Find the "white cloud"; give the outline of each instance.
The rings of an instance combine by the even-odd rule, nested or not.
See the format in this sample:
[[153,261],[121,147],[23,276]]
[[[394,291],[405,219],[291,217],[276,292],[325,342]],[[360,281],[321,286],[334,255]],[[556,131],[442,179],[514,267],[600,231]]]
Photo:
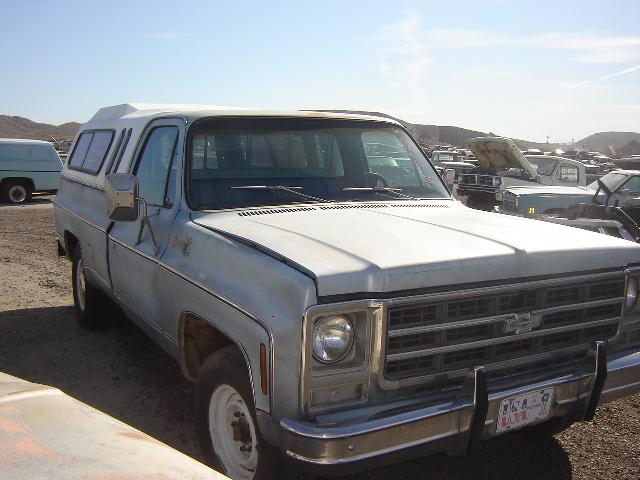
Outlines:
[[640,65],[636,65],[616,72],[614,73],[605,75],[595,79],[582,81],[571,85],[571,87],[577,87],[598,82],[609,79],[630,74],[636,71],[640,70]]
[[579,34],[559,33],[555,32],[531,36],[502,36],[477,30],[455,29],[439,29],[426,32],[423,41],[432,46],[459,48],[514,46],[522,46],[537,47],[545,49],[557,49],[577,52],[575,60],[587,63],[621,63],[640,60],[640,37],[599,36]]
[[405,19],[384,29],[381,41],[384,45],[379,54],[379,60],[378,64],[381,75],[395,88],[406,88],[415,96],[421,97],[424,93],[423,84],[431,59],[427,53],[427,46],[419,33],[421,19],[419,15],[414,12],[408,12]]

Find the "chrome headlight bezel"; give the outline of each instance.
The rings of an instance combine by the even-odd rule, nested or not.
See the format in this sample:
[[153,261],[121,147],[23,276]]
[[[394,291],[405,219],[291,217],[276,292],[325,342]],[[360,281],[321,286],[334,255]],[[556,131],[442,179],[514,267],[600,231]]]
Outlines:
[[[311,342],[312,344],[312,351],[314,359],[323,364],[333,364],[341,361],[347,356],[353,347],[355,335],[355,330],[351,321],[347,316],[338,314],[328,315],[317,318],[313,326]],[[327,339],[332,331],[334,336],[334,343],[336,340],[336,336],[346,336],[346,339],[336,341],[342,341],[343,346],[333,353],[329,352]]]

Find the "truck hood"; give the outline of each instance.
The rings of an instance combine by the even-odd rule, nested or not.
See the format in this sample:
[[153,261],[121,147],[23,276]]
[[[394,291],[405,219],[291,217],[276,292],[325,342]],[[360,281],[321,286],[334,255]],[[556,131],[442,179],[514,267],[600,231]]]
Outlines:
[[491,169],[498,173],[510,168],[514,168],[523,169],[528,176],[532,179],[537,179],[537,173],[511,139],[500,137],[478,137],[465,141],[475,156],[480,167],[487,169]]
[[506,188],[506,190],[518,196],[527,195],[554,196],[559,196],[582,197],[590,199],[595,194],[595,190],[584,187],[554,186],[526,186],[511,186]]
[[254,247],[289,264],[315,278],[319,296],[370,292],[377,293],[545,275],[569,274],[578,271],[622,267],[630,263],[640,262],[640,245],[588,231],[542,222],[469,209],[456,200],[436,201],[327,204],[269,208],[238,211],[192,213],[192,219],[195,224]]

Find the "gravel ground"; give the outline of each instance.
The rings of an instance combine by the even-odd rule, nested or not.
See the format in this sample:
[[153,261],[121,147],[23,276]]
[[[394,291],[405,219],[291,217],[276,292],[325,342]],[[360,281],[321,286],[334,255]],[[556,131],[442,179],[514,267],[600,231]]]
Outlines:
[[[123,321],[110,330],[99,332],[84,332],[73,319],[69,262],[57,257],[50,199],[44,198],[33,204],[24,206],[0,206],[0,370],[34,382],[52,385],[195,458],[200,459],[192,422],[192,385],[182,378],[177,364],[128,322]],[[356,477],[363,479],[520,479],[640,479],[640,394],[600,407],[594,421],[577,424],[553,438],[536,442],[527,440],[518,435],[508,435],[482,445],[477,454],[468,458],[456,458],[438,455],[361,473]]]

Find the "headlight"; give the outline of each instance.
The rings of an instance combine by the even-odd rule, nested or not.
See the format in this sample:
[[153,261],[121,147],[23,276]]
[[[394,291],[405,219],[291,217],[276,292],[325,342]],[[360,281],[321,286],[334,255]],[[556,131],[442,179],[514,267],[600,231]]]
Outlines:
[[635,277],[629,277],[626,291],[625,300],[625,311],[628,312],[632,310],[635,306],[638,298],[638,283]]
[[497,176],[499,177],[493,177],[492,180],[493,186],[500,186],[501,184],[501,177]]
[[325,363],[334,363],[344,358],[349,352],[352,346],[354,337],[353,327],[349,319],[341,315],[332,315],[319,318],[315,323],[313,333],[313,353],[315,358],[319,361]]

